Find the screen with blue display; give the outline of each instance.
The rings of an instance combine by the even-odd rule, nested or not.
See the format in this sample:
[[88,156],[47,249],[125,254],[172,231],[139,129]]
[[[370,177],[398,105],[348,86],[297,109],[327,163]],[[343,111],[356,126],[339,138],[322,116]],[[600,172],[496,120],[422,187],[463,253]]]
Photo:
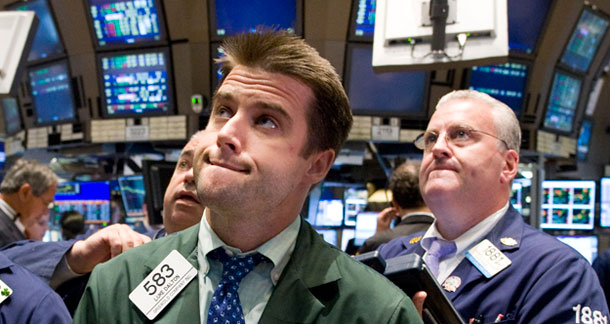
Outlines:
[[209,0],[210,6],[211,24],[210,28],[212,35],[212,39],[217,40],[223,37],[246,32],[253,32],[257,26],[261,26],[274,27],[288,30],[298,35],[302,34],[301,30],[302,0]]
[[354,0],[353,2],[352,15],[350,23],[350,34],[348,37],[349,40],[354,40],[359,41],[364,40],[371,41],[373,40],[376,12],[376,4],[377,0]]
[[158,0],[88,0],[89,4],[89,10],[95,33],[98,46],[102,47],[107,46],[157,42],[164,39],[164,35],[161,23],[162,17],[160,7]]
[[2,100],[2,104],[3,114],[5,125],[5,131],[8,136],[13,135],[17,133],[22,130],[22,123],[21,116],[19,112],[18,102],[17,102],[16,98],[8,97],[4,97]]
[[345,85],[353,113],[359,115],[396,116],[425,117],[427,105],[428,76],[426,72],[396,72],[375,74],[372,65],[372,46],[368,44],[348,44],[345,74]]
[[580,161],[586,161],[590,145],[593,124],[591,120],[585,119],[582,123],[580,128],[579,135],[577,142],[577,159]]
[[210,47],[211,49],[211,58],[212,56],[211,65],[211,93],[215,92],[222,80],[222,76],[221,65],[215,62],[215,59],[222,57],[224,54],[223,50],[219,43],[212,43]]
[[127,217],[143,217],[144,213],[143,208],[145,196],[145,187],[143,177],[142,175],[136,175],[132,176],[119,177],[118,181],[123,202]]
[[557,239],[565,244],[566,244],[574,249],[580,254],[591,264],[597,258],[598,252],[598,238],[594,234],[589,236],[556,236]]
[[524,102],[524,96],[526,89],[528,70],[527,65],[511,62],[500,65],[475,66],[471,69],[469,89],[473,89],[490,95],[506,104],[515,111],[516,115],[519,116]]
[[97,181],[95,182],[66,182],[58,184],[57,190],[55,197],[54,207],[52,211],[56,215],[51,219],[59,219],[58,216],[65,211],[72,210],[77,210],[83,215],[86,222],[95,223],[110,222],[110,187],[108,181]]
[[546,112],[543,125],[547,129],[567,133],[573,132],[573,126],[575,115],[579,100],[581,91],[582,80],[573,76],[571,76],[562,72],[556,71],[554,76],[552,85],[547,104]]
[[114,117],[164,115],[172,113],[172,107],[173,97],[171,83],[171,73],[169,53],[168,49],[149,49],[151,50],[124,53],[126,52],[99,54],[100,73],[102,77],[102,112],[104,117]]
[[75,107],[67,60],[62,60],[56,62],[30,68],[28,73],[37,125],[47,125],[75,121]]
[[595,181],[573,180],[544,180],[542,183],[542,200],[540,226],[543,229],[559,229],[592,230],[594,225],[595,207],[595,191],[596,185]]
[[582,12],[580,17],[560,60],[561,63],[579,72],[587,72],[591,63],[597,52],[597,50],[607,30],[609,23],[608,19],[597,14],[586,8]]
[[532,54],[535,50],[542,29],[546,20],[547,15],[554,0],[511,0],[507,1],[509,38],[509,51],[514,52],[528,54]]
[[11,10],[25,10],[34,11],[39,19],[39,23],[33,43],[27,59],[30,62],[56,57],[64,53],[64,48],[60,40],[59,35],[48,4],[46,0],[31,0],[29,1],[20,1],[7,6],[6,9]]

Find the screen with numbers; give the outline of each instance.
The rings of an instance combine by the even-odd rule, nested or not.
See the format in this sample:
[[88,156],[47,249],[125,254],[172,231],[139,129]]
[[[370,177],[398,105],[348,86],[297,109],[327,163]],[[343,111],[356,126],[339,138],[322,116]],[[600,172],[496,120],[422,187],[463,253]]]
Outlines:
[[542,184],[542,203],[540,225],[541,229],[563,229],[586,230],[592,230],[594,226],[595,210],[595,199],[596,185],[595,181],[573,180],[545,180]]
[[71,80],[68,64],[66,59],[50,63],[33,67],[28,70],[29,81],[36,120],[36,125],[47,125],[71,122],[75,121],[75,106]]
[[485,93],[499,100],[507,105],[519,116],[523,107],[524,103],[528,73],[528,65],[515,62],[509,62],[501,65],[475,66],[470,70],[469,78],[470,80],[468,88]]
[[581,13],[580,17],[560,60],[560,63],[578,72],[587,72],[593,59],[597,52],[598,48],[602,41],[610,23],[607,17],[586,7]]
[[142,175],[135,175],[131,176],[118,177],[118,182],[127,218],[141,218],[145,215],[143,210],[145,195],[145,189],[144,180]]
[[64,211],[75,210],[81,213],[84,217],[86,223],[90,223],[101,224],[110,222],[110,186],[108,181],[96,181],[94,182],[66,182],[58,184],[57,191],[54,198],[54,207],[51,211],[51,216],[54,221],[58,221]]
[[561,133],[571,133],[574,129],[574,125],[575,117],[581,93],[582,79],[573,75],[557,70],[555,72],[551,89],[547,102],[546,112],[543,123],[544,128],[551,131],[555,131]]
[[373,42],[376,13],[376,4],[377,0],[354,0],[352,3],[352,9],[351,13],[348,40],[353,41],[364,41]]

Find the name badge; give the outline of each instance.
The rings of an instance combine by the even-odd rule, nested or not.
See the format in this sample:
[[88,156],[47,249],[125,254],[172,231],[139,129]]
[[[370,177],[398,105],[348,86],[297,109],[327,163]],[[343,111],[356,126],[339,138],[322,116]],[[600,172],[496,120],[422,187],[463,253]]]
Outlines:
[[465,253],[466,257],[486,278],[490,278],[509,266],[512,262],[492,243],[487,239],[485,239]]
[[0,280],[0,304],[6,300],[11,294],[12,296],[13,291],[7,284]]
[[174,250],[130,293],[129,298],[148,319],[152,320],[176,297],[197,274],[197,271],[178,251]]

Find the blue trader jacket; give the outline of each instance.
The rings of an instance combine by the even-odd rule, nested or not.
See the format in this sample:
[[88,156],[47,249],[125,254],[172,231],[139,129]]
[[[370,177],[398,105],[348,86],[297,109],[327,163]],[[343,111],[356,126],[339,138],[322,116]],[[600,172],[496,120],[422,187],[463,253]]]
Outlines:
[[[542,323],[609,323],[609,311],[601,288],[595,273],[587,261],[571,248],[548,235],[525,224],[520,214],[512,206],[486,237],[511,260],[512,264],[488,280],[466,257],[458,266],[443,284],[446,294],[467,324],[472,318],[474,323],[521,323],[525,324]],[[411,253],[424,254],[424,250],[419,243],[419,238],[423,233],[395,239],[379,248],[380,253],[385,259]]]

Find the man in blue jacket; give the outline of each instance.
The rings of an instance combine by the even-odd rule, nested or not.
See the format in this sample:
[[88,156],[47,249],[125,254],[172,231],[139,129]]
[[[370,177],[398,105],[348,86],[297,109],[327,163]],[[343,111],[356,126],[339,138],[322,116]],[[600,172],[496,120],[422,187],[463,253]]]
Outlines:
[[570,248],[548,235],[525,224],[518,212],[509,205],[511,183],[517,173],[521,135],[519,124],[514,113],[509,107],[485,94],[470,90],[454,91],[441,98],[425,132],[414,142],[424,152],[420,172],[420,186],[423,198],[437,219],[426,232],[396,239],[380,247],[381,254],[385,259],[414,252],[421,255],[466,323],[608,323],[608,309],[599,282],[587,261]]

